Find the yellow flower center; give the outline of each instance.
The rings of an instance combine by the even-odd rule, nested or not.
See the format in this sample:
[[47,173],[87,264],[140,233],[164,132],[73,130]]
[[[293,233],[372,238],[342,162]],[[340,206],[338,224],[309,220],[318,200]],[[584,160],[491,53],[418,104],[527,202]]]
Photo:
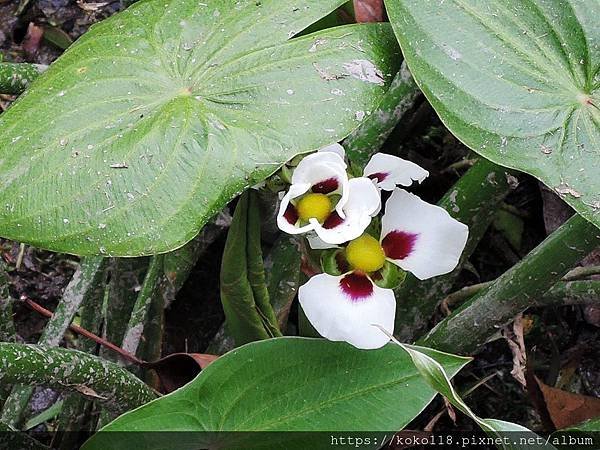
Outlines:
[[331,201],[327,195],[318,193],[310,193],[301,198],[296,205],[298,216],[302,221],[307,221],[311,218],[315,218],[320,223],[324,222],[330,214],[332,209]]
[[385,254],[378,240],[367,234],[363,234],[362,236],[350,242],[346,248],[346,258],[350,265],[355,269],[365,272],[373,272],[382,268],[385,263]]

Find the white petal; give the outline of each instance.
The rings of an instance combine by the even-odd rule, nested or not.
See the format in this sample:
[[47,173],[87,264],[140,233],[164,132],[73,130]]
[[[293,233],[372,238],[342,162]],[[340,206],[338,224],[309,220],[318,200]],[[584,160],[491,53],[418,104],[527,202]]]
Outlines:
[[328,146],[324,147],[319,150],[319,152],[332,152],[337,154],[343,159],[341,160],[345,159],[345,150],[343,146],[338,143],[335,143]]
[[277,226],[283,231],[289,234],[300,234],[314,229],[314,225],[310,223],[302,227],[299,227],[289,222],[284,216],[290,202],[292,200],[302,195],[310,189],[311,185],[309,184],[295,184],[290,186],[288,191],[281,200],[277,217]]
[[298,164],[292,176],[292,185],[297,184],[308,184],[312,187],[333,179],[338,183],[336,189],[326,192],[322,192],[329,194],[333,193],[341,195],[341,197],[336,205],[339,214],[343,217],[342,207],[346,203],[348,196],[348,176],[346,172],[346,165],[342,159],[337,153],[331,152],[318,152],[307,156]]
[[345,276],[333,276],[326,274],[320,274],[313,277],[299,289],[299,300],[306,316],[315,329],[324,337],[332,341],[345,341],[360,349],[373,349],[382,347],[389,341],[388,337],[372,324],[378,325],[393,333],[395,310],[396,304],[393,291],[389,289],[383,289],[373,284],[373,290],[371,296],[358,299],[353,299],[341,289],[340,283]]
[[[392,191],[397,185],[408,186],[412,185],[414,180],[420,183],[429,175],[428,171],[413,162],[402,159],[392,155],[380,153],[376,153],[365,167],[364,176],[369,177],[379,174],[380,181],[376,181],[378,186],[383,190]],[[385,176],[381,181],[381,175]]]
[[[466,244],[468,235],[468,227],[450,216],[446,210],[437,206],[425,202],[418,197],[401,189],[396,189],[386,204],[385,213],[382,219],[382,244],[388,258],[403,269],[409,271],[422,280],[451,272],[457,265]],[[398,258],[399,250],[394,256],[386,247],[386,236],[393,232],[397,235],[404,235],[412,237],[405,256]],[[388,236],[388,242],[393,241]]]
[[[347,202],[342,207],[343,215],[338,211],[339,216],[343,219],[337,226],[326,228],[315,220],[311,220],[315,227],[315,231],[324,242],[331,244],[341,244],[347,242],[360,236],[369,225],[373,216],[377,214],[380,208],[381,198],[378,190],[370,179],[362,177],[349,180],[347,192],[348,196]],[[323,225],[327,226],[327,222]]]
[[318,152],[309,155],[303,158],[294,170],[292,177],[292,184],[298,184],[309,183],[313,185],[330,178],[343,179],[347,180],[346,165],[342,158],[338,154],[331,152]]
[[305,235],[311,249],[316,250],[321,250],[335,248],[339,247],[336,245],[327,243],[320,239],[318,235],[314,232],[310,232]]

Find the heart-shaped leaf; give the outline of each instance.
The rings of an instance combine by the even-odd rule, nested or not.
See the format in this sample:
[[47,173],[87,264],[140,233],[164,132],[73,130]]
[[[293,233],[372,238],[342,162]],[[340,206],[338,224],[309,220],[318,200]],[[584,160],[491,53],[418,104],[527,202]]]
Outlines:
[[214,213],[244,188],[265,178],[291,157],[337,141],[349,134],[366,112],[373,110],[397,69],[400,57],[391,29],[385,24],[349,25],[289,39],[341,4],[344,0],[308,0],[288,2],[277,0],[216,0],[204,3],[193,0],[146,0],[93,27],[44,73],[12,108],[0,117],[0,236],[63,252],[123,256],[154,254],[173,250],[190,240]]
[[[319,339],[286,337],[255,342],[236,349],[213,362],[191,383],[175,392],[119,417],[86,443],[82,450],[143,448],[147,450],[179,450],[205,448],[284,448],[289,449],[324,448],[323,439],[330,445],[330,436],[324,433],[294,434],[252,434],[248,436],[233,434],[216,435],[209,432],[224,431],[248,432],[263,431],[353,431],[388,432],[388,437],[405,426],[433,399],[435,392],[419,374],[407,353],[397,345],[391,344],[379,350],[369,351],[358,350],[344,343],[335,343]],[[438,361],[450,376],[457,373],[470,359],[430,350],[426,350],[428,355]],[[380,448],[375,442],[360,448]],[[157,431],[178,431],[178,433],[151,433]],[[275,445],[271,439],[287,440]],[[233,443],[229,439],[247,440]],[[119,433],[122,431],[137,431],[133,433]]]
[[386,4],[391,21],[409,66],[417,82],[448,128],[470,148],[498,164],[524,171],[538,178],[553,189],[581,214],[596,225],[600,225],[600,135],[600,4],[599,0],[450,0],[387,0]]

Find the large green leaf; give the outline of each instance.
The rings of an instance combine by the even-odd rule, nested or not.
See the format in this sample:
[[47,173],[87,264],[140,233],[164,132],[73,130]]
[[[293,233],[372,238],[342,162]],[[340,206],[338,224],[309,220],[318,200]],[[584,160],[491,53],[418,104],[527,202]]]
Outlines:
[[600,63],[600,0],[386,0],[389,16],[409,66],[416,80],[444,122],[455,135],[475,151],[496,163],[532,174],[552,188],[588,220],[600,225]]
[[[218,431],[353,431],[385,432],[392,433],[401,429],[431,401],[436,393],[419,374],[407,353],[393,343],[376,351],[360,351],[344,343],[335,343],[319,339],[295,338],[278,338],[245,345],[220,358],[203,371],[194,381],[176,392],[121,416],[88,441],[82,450],[114,450],[140,448],[147,450],[180,450],[204,448],[210,442],[213,448],[284,448],[288,449],[331,448],[330,435],[315,433],[300,436],[300,441],[292,435],[252,435],[247,442],[218,442],[229,439],[244,439],[238,435],[213,436],[195,432]],[[431,350],[427,354],[440,363],[451,377],[470,360]],[[181,433],[140,433],[140,431],[177,431]],[[275,445],[271,439],[290,439],[284,444]],[[120,431],[138,431],[138,433],[117,433]],[[379,448],[373,445],[360,448]]]
[[386,24],[344,26],[293,39],[289,39],[340,5],[344,0],[211,0],[145,0],[93,27],[44,73],[8,112],[0,116],[0,236],[55,250],[81,254],[142,255],[171,251],[189,241],[215,212],[247,186],[265,178],[291,157],[344,138],[356,127],[365,113],[374,109],[396,71],[400,59],[392,31]]

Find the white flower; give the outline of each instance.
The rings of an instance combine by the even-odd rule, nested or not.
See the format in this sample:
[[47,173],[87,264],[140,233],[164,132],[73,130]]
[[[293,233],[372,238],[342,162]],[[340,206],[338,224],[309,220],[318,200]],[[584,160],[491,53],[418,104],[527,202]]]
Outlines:
[[309,321],[322,336],[332,341],[345,341],[360,349],[371,349],[383,347],[390,339],[373,325],[378,325],[393,333],[395,309],[394,291],[378,287],[372,280],[383,267],[387,260],[412,273],[421,280],[450,272],[456,267],[468,238],[468,227],[454,219],[442,208],[426,203],[416,196],[401,189],[395,189],[386,205],[386,210],[382,220],[382,232],[379,240],[367,235],[363,235],[349,243],[345,250],[346,258],[351,268],[346,274],[339,276],[321,274],[313,277],[299,289],[299,301]]
[[306,157],[298,164],[292,176],[292,184],[282,199],[277,219],[278,226],[281,230],[291,234],[297,234],[314,231],[321,240],[328,244],[340,244],[360,236],[380,209],[380,196],[378,191],[370,180],[362,177],[349,180],[346,171],[346,165],[343,159],[344,149],[338,144],[334,144]]
[[278,216],[278,225],[281,230],[291,234],[308,233],[307,237],[312,248],[317,249],[331,248],[359,237],[369,225],[372,218],[380,212],[381,204],[380,190],[392,190],[398,185],[409,186],[415,181],[421,182],[429,175],[426,170],[415,164],[392,155],[378,153],[373,156],[365,168],[362,178],[348,179],[344,148],[338,144],[332,144],[304,158],[296,168],[292,177],[292,185],[282,199]]

